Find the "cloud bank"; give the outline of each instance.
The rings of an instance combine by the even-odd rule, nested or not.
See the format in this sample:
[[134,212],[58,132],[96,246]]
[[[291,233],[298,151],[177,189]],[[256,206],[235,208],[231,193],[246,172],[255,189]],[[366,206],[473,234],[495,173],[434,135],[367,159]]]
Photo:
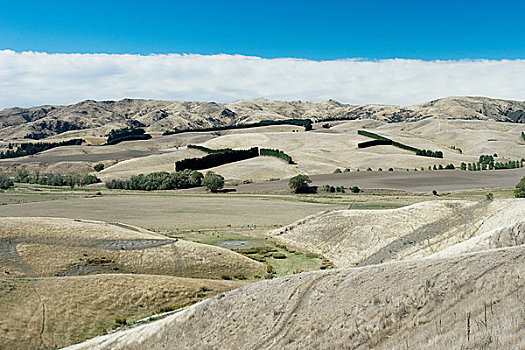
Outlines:
[[325,61],[314,61],[291,58],[267,59],[237,55],[182,55],[176,54],[158,55],[56,54],[2,50],[0,54],[0,108],[19,106],[25,107],[46,104],[68,104],[87,99],[102,100],[113,100],[127,98],[229,102],[240,99],[262,98],[288,100],[319,101],[333,99],[346,103],[357,104],[380,103],[385,104],[408,105],[422,102],[441,97],[457,95],[479,95],[503,99],[525,100],[525,60],[485,60],[429,61],[402,59],[393,59],[372,61],[353,59]]

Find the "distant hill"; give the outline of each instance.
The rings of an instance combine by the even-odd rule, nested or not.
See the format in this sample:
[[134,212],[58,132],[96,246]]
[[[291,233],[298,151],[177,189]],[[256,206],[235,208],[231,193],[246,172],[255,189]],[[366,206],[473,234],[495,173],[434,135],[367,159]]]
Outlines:
[[193,128],[250,123],[262,120],[273,120],[293,118],[309,118],[315,120],[330,118],[357,119],[375,119],[390,122],[396,122],[428,118],[490,120],[525,123],[525,102],[494,99],[483,97],[449,97],[416,105],[404,107],[385,105],[350,105],[331,100],[325,102],[273,101],[265,99],[243,100],[225,104],[210,102],[184,102],[130,99],[115,101],[98,101],[88,100],[68,106],[53,106],[49,105],[27,108],[11,108],[0,111],[0,139],[26,138],[39,139],[73,130],[85,130],[87,134],[100,137],[113,128],[129,126],[144,127],[149,132],[160,132],[177,128]]

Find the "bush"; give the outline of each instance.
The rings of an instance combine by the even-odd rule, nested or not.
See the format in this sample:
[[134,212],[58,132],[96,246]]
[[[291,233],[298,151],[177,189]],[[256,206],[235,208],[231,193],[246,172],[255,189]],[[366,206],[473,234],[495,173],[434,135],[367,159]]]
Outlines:
[[450,170],[454,170],[455,168],[455,166],[453,164],[449,164],[445,166],[445,169]]
[[355,186],[354,185],[351,189],[351,192],[354,193],[360,193],[360,191],[361,191],[359,187]]
[[490,192],[486,194],[486,199],[490,201],[493,200],[494,196],[493,193]]
[[368,166],[367,171],[371,171],[373,170],[369,167]]
[[224,179],[222,176],[215,173],[211,171],[208,171],[204,177],[202,181],[202,184],[208,189],[212,192],[214,193],[223,188],[224,184]]
[[388,171],[394,171],[393,168],[389,168]]
[[99,163],[95,165],[94,168],[95,171],[98,172],[102,171],[105,167],[104,164],[100,163]]
[[517,198],[525,198],[525,177],[523,177],[520,182],[516,185],[515,196]]
[[350,172],[351,170],[349,168],[345,168],[343,172],[346,173]]
[[303,175],[301,174],[291,178],[289,181],[289,187],[296,193],[307,192],[309,188],[309,187],[308,183],[312,183],[310,179],[307,175]]
[[14,186],[14,184],[13,180],[6,175],[2,174],[0,174],[0,189],[8,189]]
[[337,168],[338,169],[334,169],[336,170],[332,173],[337,174],[342,173],[341,169]]

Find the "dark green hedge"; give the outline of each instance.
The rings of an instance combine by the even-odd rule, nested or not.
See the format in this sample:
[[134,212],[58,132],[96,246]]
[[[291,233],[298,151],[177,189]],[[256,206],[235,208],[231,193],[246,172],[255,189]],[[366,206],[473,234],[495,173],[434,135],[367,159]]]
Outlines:
[[254,147],[247,150],[233,150],[229,149],[221,150],[220,152],[212,153],[200,158],[191,158],[185,159],[175,162],[175,167],[178,172],[185,169],[198,170],[206,169],[237,161],[253,158],[259,156],[259,151],[257,147]]
[[312,121],[309,119],[286,119],[284,120],[264,120],[256,123],[240,124],[228,125],[222,126],[218,126],[203,128],[192,128],[176,129],[172,131],[165,131],[162,135],[180,134],[178,133],[193,132],[216,131],[235,129],[240,129],[257,127],[277,125],[292,125],[304,127],[305,131],[308,131],[312,129]]
[[[43,142],[31,143],[9,144],[9,149],[4,152],[0,152],[0,159],[8,158],[12,158],[35,154],[44,151],[54,148],[64,146],[76,145],[80,145],[83,141],[82,139],[72,139],[67,141],[57,142]],[[16,150],[13,149],[16,145]]]
[[123,141],[138,140],[146,140],[151,138],[151,135],[145,133],[145,129],[135,128],[124,128],[120,129],[112,129],[108,135],[106,145],[113,145],[119,143]]
[[261,149],[260,150],[260,155],[263,156],[271,156],[283,159],[285,161],[289,164],[294,164],[294,163],[291,157],[282,151],[281,151],[277,149],[267,149],[263,148]]
[[376,139],[385,142],[390,141],[392,146],[407,150],[413,152],[417,155],[422,156],[441,158],[443,158],[443,153],[440,151],[421,150],[414,147],[403,144],[392,140],[383,136],[370,132],[363,130],[358,130],[358,134],[364,136]]
[[373,141],[369,141],[363,142],[358,144],[358,148],[366,148],[374,146],[383,145],[392,145],[392,141],[390,140],[371,140]]

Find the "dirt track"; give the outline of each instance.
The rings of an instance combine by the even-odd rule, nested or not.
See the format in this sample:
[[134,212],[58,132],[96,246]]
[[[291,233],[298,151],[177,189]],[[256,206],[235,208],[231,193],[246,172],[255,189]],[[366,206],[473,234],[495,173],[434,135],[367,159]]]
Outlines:
[[[363,189],[391,189],[418,192],[428,192],[435,190],[439,192],[446,191],[486,188],[495,188],[514,187],[525,174],[525,168],[520,169],[472,172],[457,170],[425,171],[397,171],[391,172],[385,171],[381,172],[375,171],[371,172],[365,171],[337,174],[311,175],[311,186],[322,186],[327,185],[351,187],[356,186]],[[273,181],[237,186],[237,192],[268,192],[288,190],[288,179]]]

